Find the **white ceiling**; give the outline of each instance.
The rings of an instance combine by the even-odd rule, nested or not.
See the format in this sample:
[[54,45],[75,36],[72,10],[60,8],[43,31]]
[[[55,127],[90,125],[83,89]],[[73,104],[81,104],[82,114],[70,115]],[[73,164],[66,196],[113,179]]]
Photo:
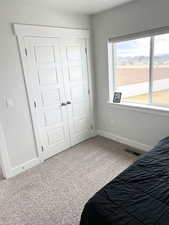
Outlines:
[[84,14],[94,14],[101,11],[112,8],[119,5],[123,4],[127,2],[134,1],[132,0],[14,0],[18,2],[21,1],[22,3],[31,4],[42,5],[47,7],[51,7],[54,9],[63,11],[79,13]]

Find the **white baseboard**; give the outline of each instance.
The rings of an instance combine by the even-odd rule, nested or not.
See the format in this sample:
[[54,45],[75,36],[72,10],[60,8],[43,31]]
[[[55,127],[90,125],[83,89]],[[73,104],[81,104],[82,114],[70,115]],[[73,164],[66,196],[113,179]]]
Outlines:
[[12,168],[11,172],[11,176],[10,177],[16,176],[18,174],[27,170],[28,169],[29,169],[39,164],[40,164],[40,162],[39,158],[34,158],[36,159],[33,159],[20,165],[13,168]]
[[150,150],[151,148],[152,150],[152,146],[151,146],[138,142],[124,137],[118,136],[110,132],[109,132],[102,130],[97,130],[97,134],[99,135],[110,139],[121,143],[132,147],[145,152]]
[[[93,136],[99,135],[107,138],[118,142],[132,147],[145,152],[150,150],[151,148],[152,150],[152,146],[146,145],[142,143],[129,139],[124,137],[118,136],[110,132],[109,132],[102,130],[97,130],[94,134]],[[13,168],[11,170],[10,176],[7,178],[13,177],[22,172],[26,171],[26,170],[35,166],[41,163],[38,157],[27,162]]]

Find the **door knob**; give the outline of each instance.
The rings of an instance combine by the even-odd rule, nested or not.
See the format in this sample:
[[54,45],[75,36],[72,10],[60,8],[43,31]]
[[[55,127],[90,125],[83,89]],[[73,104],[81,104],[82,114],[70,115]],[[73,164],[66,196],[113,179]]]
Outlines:
[[67,104],[71,104],[71,102],[69,101],[67,101]]
[[61,103],[61,106],[66,106],[68,104],[64,103]]

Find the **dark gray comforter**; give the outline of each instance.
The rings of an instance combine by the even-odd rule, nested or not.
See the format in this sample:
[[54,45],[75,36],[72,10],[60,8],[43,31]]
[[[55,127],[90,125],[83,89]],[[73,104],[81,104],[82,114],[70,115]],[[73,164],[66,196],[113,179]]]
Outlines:
[[158,143],[151,151],[145,154],[141,158],[112,181],[105,186],[92,197],[86,204],[82,213],[80,225],[169,225],[169,136]]

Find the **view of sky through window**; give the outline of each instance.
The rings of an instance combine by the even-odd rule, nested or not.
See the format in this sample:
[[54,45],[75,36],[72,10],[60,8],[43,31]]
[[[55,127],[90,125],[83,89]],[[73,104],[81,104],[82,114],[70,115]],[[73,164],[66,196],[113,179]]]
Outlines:
[[[150,76],[149,72],[150,58],[150,45],[151,37],[144,37],[146,38],[133,39],[135,40],[122,41],[114,44],[114,50],[115,64],[114,64],[116,72],[115,82],[115,90],[122,92],[122,99],[126,101],[133,102],[137,102],[146,103],[150,102],[150,93],[149,87],[150,85],[149,80]],[[152,77],[153,81],[151,85],[152,87],[152,102],[155,103],[165,104],[169,104],[169,34],[164,34],[153,37],[154,42],[153,49],[153,54],[152,58],[153,64],[153,70]]]

